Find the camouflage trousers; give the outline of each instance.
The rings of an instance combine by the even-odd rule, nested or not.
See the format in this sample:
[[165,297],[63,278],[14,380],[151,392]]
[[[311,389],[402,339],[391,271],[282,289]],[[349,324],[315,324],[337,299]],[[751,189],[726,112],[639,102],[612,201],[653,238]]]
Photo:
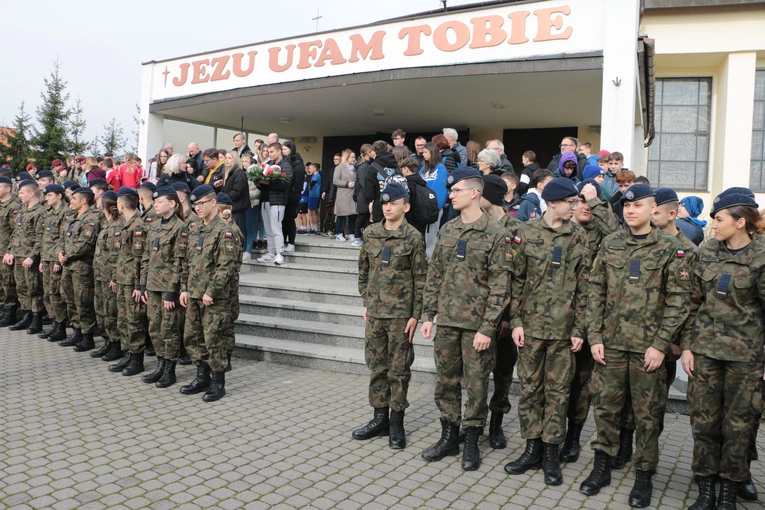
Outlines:
[[365,329],[365,357],[366,363],[371,372],[369,387],[369,404],[374,408],[383,408],[388,407],[396,411],[404,411],[409,405],[407,398],[408,387],[411,379],[411,367],[415,357],[413,345],[409,343],[408,335],[405,330],[408,319],[384,319],[368,317]]
[[96,281],[96,298],[94,302],[96,309],[97,322],[100,326],[101,330],[103,336],[111,341],[119,341],[120,335],[118,327],[118,318],[117,295],[110,289],[108,281]]
[[9,265],[0,263],[0,277],[2,280],[2,289],[3,299],[2,304],[9,306],[19,305],[14,273],[14,267]]
[[230,318],[230,322],[224,334],[227,354],[233,353],[235,345],[235,322],[238,318],[240,313],[240,308],[238,288],[238,277],[232,280],[232,291],[229,295],[230,310],[231,314]]
[[588,341],[585,339],[581,350],[574,354],[575,366],[569,396],[568,419],[572,424],[581,424],[585,422],[587,418],[591,401],[590,385],[594,366],[594,361]]
[[122,351],[129,351],[133,353],[138,353],[143,351],[145,347],[145,339],[146,331],[144,325],[144,319],[146,316],[146,307],[142,302],[136,303],[132,296],[133,290],[132,286],[120,285],[117,294],[118,326],[119,336],[112,340],[119,338]]
[[51,261],[42,262],[43,269],[42,273],[44,297],[44,304],[49,316],[58,322],[64,322],[67,318],[67,311],[66,304],[63,300],[61,294],[61,281],[62,271],[55,272],[54,267],[56,263]]
[[[463,427],[485,427],[488,410],[487,402],[488,396],[488,380],[496,362],[496,342],[492,342],[490,348],[479,352],[472,346],[476,331],[444,326],[437,326],[434,342],[434,355],[437,372],[437,379],[434,396],[442,418],[451,423],[459,425],[462,420]],[[461,410],[461,399],[462,395],[461,382],[464,378],[467,390],[467,399],[463,420]]]
[[570,340],[544,340],[527,336],[524,347],[519,348],[518,365],[518,374],[521,385],[521,395],[518,405],[518,411],[521,433],[524,439],[541,439],[545,444],[560,444],[564,442],[566,433],[566,420],[568,408],[568,401],[574,366],[574,353],[572,353]]
[[184,330],[184,344],[194,364],[207,363],[214,373],[223,372],[227,364],[227,354],[224,333],[230,322],[231,314],[229,301],[222,299],[216,299],[213,305],[208,306],[204,305],[201,299],[189,298],[186,310],[186,320]]
[[597,432],[596,439],[592,444],[593,448],[614,457],[618,451],[623,409],[629,394],[636,425],[634,465],[636,469],[644,471],[654,470],[658,463],[659,452],[658,441],[663,413],[666,403],[666,370],[663,365],[654,372],[646,372],[644,365],[644,354],[628,352],[605,348],[605,365],[596,364],[593,372],[591,384],[592,401]]
[[518,351],[517,347],[512,339],[508,337],[494,341],[496,344],[496,363],[493,372],[494,390],[489,405],[490,412],[500,412],[506,414],[511,410],[511,405],[509,401],[509,393],[513,378],[513,371],[518,358]]
[[[628,429],[634,431],[636,427],[631,398],[630,394],[628,392],[625,396],[625,404],[622,411],[620,422],[622,428]],[[664,366],[666,370],[666,398],[668,399],[670,389],[676,377],[677,366],[677,362],[670,362],[665,359]],[[660,435],[663,431],[664,427],[664,420],[666,412],[666,405],[662,411],[660,425]]]
[[74,265],[68,265],[63,268],[61,285],[62,295],[67,307],[67,312],[72,328],[81,329],[82,333],[91,333],[95,327],[96,319],[94,304],[94,290],[95,284],[92,266],[84,263],[78,263]]
[[149,333],[155,350],[158,357],[162,357],[170,361],[178,361],[180,353],[181,333],[180,319],[181,315],[179,308],[181,306],[176,302],[175,306],[171,311],[164,308],[164,300],[165,292],[148,291],[148,296],[147,313],[149,324]]
[[16,290],[22,309],[31,311],[36,313],[43,311],[43,295],[42,276],[39,270],[39,264],[34,264],[29,268],[25,268],[23,265],[24,258],[16,257],[14,263],[14,273],[16,284]]
[[747,481],[751,476],[748,463],[750,459],[750,444],[756,423],[763,411],[763,363],[732,362],[713,359],[696,353],[694,378],[689,381],[687,395],[690,407],[690,419],[694,442],[692,469],[696,476],[709,476],[717,474],[721,477],[736,482]]

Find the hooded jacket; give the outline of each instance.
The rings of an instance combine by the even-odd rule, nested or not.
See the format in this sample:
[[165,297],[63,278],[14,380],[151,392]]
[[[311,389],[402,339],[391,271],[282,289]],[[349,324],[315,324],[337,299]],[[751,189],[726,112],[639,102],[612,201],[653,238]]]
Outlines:
[[401,175],[397,162],[394,156],[391,152],[385,152],[378,155],[373,161],[368,169],[363,188],[365,199],[367,203],[373,202],[372,216],[373,214],[373,222],[377,222],[383,220],[382,206],[380,198],[386,179],[394,175]]
[[519,177],[520,182],[517,190],[516,190],[519,195],[523,195],[528,191],[531,180],[534,172],[540,168],[539,163],[533,162],[528,165],[524,167]]
[[558,168],[554,171],[554,176],[558,178],[567,178],[571,180],[576,184],[581,181],[577,176],[577,171],[574,171],[570,176],[566,174],[563,167],[566,162],[571,161],[578,163],[577,157],[573,153],[569,152],[568,153],[562,154],[559,160],[558,164]]
[[531,219],[536,219],[541,218],[542,214],[540,196],[535,192],[529,192],[520,197],[520,204],[515,218],[521,221],[527,221]]
[[422,205],[417,203],[415,188],[418,186],[428,187],[427,182],[418,174],[412,174],[405,177],[409,191],[410,203],[410,211],[405,214],[405,219],[416,229],[424,236],[427,225],[426,224],[417,222],[413,217],[413,212],[416,207],[420,207]]
[[[578,153],[571,153],[576,156],[577,160],[577,170],[576,177],[581,181],[583,177],[583,170],[588,164],[587,158],[584,155],[577,152]],[[554,156],[552,160],[547,167],[547,169],[554,173],[559,167],[559,162],[563,154],[559,153]]]
[[[291,181],[273,181],[268,184],[268,192],[269,202],[271,206],[286,206],[288,202],[291,191]],[[286,175],[292,175],[293,171],[290,159],[283,157],[279,163],[276,163]]]
[[306,171],[304,162],[302,156],[297,152],[294,144],[290,139],[282,143],[291,150],[289,158],[293,172],[290,184],[290,201],[299,202],[303,184],[305,180]]

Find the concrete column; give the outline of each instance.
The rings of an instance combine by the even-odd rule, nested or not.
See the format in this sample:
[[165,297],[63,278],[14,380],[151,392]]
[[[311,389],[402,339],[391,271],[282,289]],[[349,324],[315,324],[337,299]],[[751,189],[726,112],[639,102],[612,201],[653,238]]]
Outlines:
[[149,113],[149,107],[152,101],[152,77],[155,63],[144,65],[143,70],[141,92],[140,115],[139,141],[138,156],[143,159],[144,164],[159,151],[163,143],[164,116],[160,114]]
[[600,147],[611,152],[618,151],[624,155],[626,168],[636,168],[633,162],[635,126],[641,122],[635,115],[637,95],[637,39],[639,16],[639,0],[634,0],[604,1],[604,19],[603,23],[604,37],[601,130]]

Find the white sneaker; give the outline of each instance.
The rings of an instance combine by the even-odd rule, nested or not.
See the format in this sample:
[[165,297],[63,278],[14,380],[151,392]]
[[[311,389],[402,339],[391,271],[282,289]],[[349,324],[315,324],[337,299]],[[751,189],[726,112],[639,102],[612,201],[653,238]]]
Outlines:
[[343,242],[347,241],[346,240],[345,238],[342,234],[338,234],[336,237],[336,241]]
[[271,253],[268,253],[262,257],[258,258],[257,261],[263,263],[270,263],[275,261],[276,255]]
[[251,256],[250,252],[245,251],[243,254],[242,260],[244,261],[251,260]]
[[355,236],[352,234],[348,236],[348,240],[350,241],[354,241],[355,240]]
[[294,252],[295,250],[295,246],[291,244],[287,244],[284,250],[286,252]]
[[285,262],[283,257],[281,254],[277,254],[274,258],[273,260],[274,264],[278,265],[282,265]]
[[359,247],[362,246],[362,240],[358,238],[353,240],[352,245],[355,246]]

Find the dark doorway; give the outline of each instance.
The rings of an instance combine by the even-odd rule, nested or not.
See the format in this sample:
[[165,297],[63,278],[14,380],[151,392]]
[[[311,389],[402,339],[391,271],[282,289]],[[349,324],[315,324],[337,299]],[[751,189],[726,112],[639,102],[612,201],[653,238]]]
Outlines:
[[574,127],[564,127],[560,128],[518,129],[504,129],[503,134],[503,141],[505,153],[517,172],[523,169],[521,159],[524,152],[528,150],[535,151],[537,158],[537,162],[542,168],[546,168],[555,154],[560,152],[559,146],[563,137],[568,136],[578,137],[578,129]]

